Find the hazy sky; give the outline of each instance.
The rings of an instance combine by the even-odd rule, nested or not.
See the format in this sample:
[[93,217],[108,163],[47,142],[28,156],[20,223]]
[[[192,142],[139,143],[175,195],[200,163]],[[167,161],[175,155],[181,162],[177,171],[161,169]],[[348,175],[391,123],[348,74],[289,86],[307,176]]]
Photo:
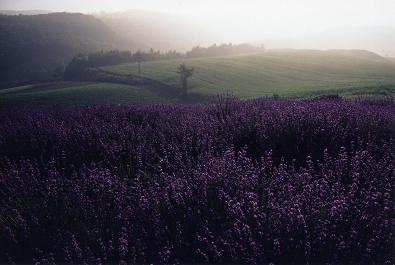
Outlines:
[[306,31],[331,27],[342,26],[384,25],[395,26],[395,0],[198,0],[73,0],[62,1],[56,0],[0,0],[0,9],[28,10],[35,9],[58,11],[91,12],[108,11],[106,12],[123,11],[129,9],[143,9],[168,12],[183,13],[212,21],[215,16],[215,21],[221,24],[227,23],[231,25],[255,25],[259,27],[261,23],[271,23],[276,25],[270,25],[276,30],[282,30],[292,27],[298,27],[298,31]]
[[182,13],[189,13],[202,16],[206,14],[216,14],[220,18],[232,15],[245,20],[252,20],[261,21],[265,19],[275,20],[281,20],[285,22],[298,21],[298,24],[314,24],[317,26],[324,26],[332,24],[350,25],[361,24],[383,24],[394,25],[395,19],[395,0],[69,0],[65,1],[55,0],[0,0],[0,9],[27,10],[36,9],[58,11],[94,12],[105,11],[109,12],[122,11],[129,9],[145,9],[159,11]]
[[395,28],[395,0],[198,0],[84,0],[0,0],[0,9],[27,10],[37,9],[43,10],[79,12],[91,13],[103,11],[108,12],[123,11],[131,9],[141,9],[182,14],[186,15],[200,24],[223,35],[223,39],[230,39],[234,41],[241,41],[300,36],[319,34],[327,30],[339,28],[357,28],[361,31],[365,28],[380,27]]

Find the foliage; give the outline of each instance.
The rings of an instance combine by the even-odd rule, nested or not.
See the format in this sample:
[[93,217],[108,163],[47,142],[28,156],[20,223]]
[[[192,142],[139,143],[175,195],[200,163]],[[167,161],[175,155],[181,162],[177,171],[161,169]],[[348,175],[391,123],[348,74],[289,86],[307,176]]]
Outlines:
[[78,55],[74,57],[67,67],[65,69],[64,75],[64,79],[67,80],[79,79],[83,77],[84,75],[85,70],[89,67],[89,61],[88,57],[83,54],[78,54]]
[[187,83],[189,78],[193,75],[194,71],[194,68],[189,68],[183,63],[179,65],[178,69],[177,67],[177,73],[180,75],[180,79],[182,87],[182,93],[185,97],[187,94],[188,89],[188,85]]
[[97,67],[110,65],[114,65],[131,62],[138,62],[138,74],[142,73],[141,72],[141,63],[145,61],[152,61],[164,59],[177,59],[183,56],[175,51],[170,51],[166,53],[160,53],[160,51],[156,51],[152,49],[148,52],[138,51],[134,53],[130,51],[124,51],[114,50],[94,52],[86,54],[81,53],[77,54],[67,66],[65,70],[64,76],[65,80],[84,80],[85,70],[89,68],[93,68]]
[[[174,50],[169,51],[164,53],[151,48],[148,52],[138,51],[132,54],[131,51],[126,51],[112,50],[89,53],[85,55],[81,53],[77,54],[68,65],[65,70],[65,80],[81,80],[81,76],[83,75],[86,68],[93,67],[99,67],[103,66],[114,65],[131,62],[137,62],[138,66],[137,73],[141,75],[141,63],[145,61],[152,61],[176,59],[194,57],[216,56],[243,53],[251,53],[261,51],[261,52],[265,49],[263,47],[259,48],[251,45],[244,44],[240,45],[225,44],[218,46],[214,45],[207,48],[194,47],[191,51],[184,54],[178,52]],[[186,90],[184,86],[184,81],[182,81],[184,94]],[[181,74],[181,79],[184,80],[185,75]]]
[[130,51],[122,51],[116,50],[104,51],[102,50],[99,52],[90,53],[86,55],[82,53],[75,56],[72,60],[67,66],[64,73],[64,80],[83,80],[86,73],[85,72],[87,68],[109,65],[119,64],[129,62],[135,57]]
[[215,44],[211,46],[206,48],[198,46],[192,48],[192,50],[187,52],[185,56],[193,58],[200,57],[223,56],[228,55],[243,54],[247,54],[260,53],[265,52],[265,48],[263,44],[259,47],[248,44],[240,44],[234,45],[231,43],[225,44],[217,45]]
[[105,51],[101,50],[100,52],[93,53],[89,53],[88,56],[88,61],[89,67],[94,67],[108,65],[112,65],[124,63],[132,61],[133,56],[131,52],[129,51],[123,51],[115,50]]
[[153,263],[292,264],[358,264],[362,263],[383,264],[392,259],[393,223],[394,166],[393,162],[394,104],[386,102],[360,102],[319,100],[306,102],[257,100],[244,102],[221,97],[216,104],[204,106],[160,106],[102,107],[7,111],[0,112],[0,263],[114,263],[149,264]]

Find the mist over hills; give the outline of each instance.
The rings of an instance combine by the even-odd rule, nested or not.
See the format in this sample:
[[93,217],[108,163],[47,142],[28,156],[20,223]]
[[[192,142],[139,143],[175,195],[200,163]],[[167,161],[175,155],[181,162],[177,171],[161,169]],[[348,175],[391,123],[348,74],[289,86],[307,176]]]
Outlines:
[[[163,51],[173,50],[186,51],[197,45],[208,46],[214,43],[241,43],[248,42],[260,44],[265,43],[268,48],[275,49],[291,48],[296,49],[350,49],[369,50],[378,53],[383,56],[395,57],[395,27],[387,26],[351,27],[338,27],[334,26],[325,30],[311,32],[307,34],[298,34],[283,37],[273,36],[262,31],[260,39],[246,39],[242,41],[236,37],[237,31],[232,35],[227,32],[219,32],[215,25],[208,27],[204,17],[198,20],[187,15],[178,14],[157,11],[137,10],[118,12],[107,12],[84,14],[88,16],[92,16],[102,21],[116,36],[118,40],[112,40],[116,47],[134,50],[147,50],[151,48]],[[54,13],[48,10],[0,10],[0,14],[7,15],[40,15]],[[289,28],[295,27],[289,24]],[[263,24],[258,26],[264,28]]]
[[0,10],[0,15],[35,15],[46,14],[53,13],[52,11],[48,10]]
[[[91,52],[101,50],[118,49],[135,51],[140,50],[147,51],[151,49],[163,51],[176,50],[180,52],[185,52],[195,46],[209,46],[215,43],[220,44],[225,35],[206,27],[185,15],[150,11],[135,10],[113,13],[96,13],[88,15],[79,13],[53,13],[47,10],[28,10],[24,11],[2,10],[0,14],[0,70],[2,74],[0,80],[0,87],[7,87],[36,82],[50,81],[61,78],[62,71],[74,55],[80,52]],[[395,57],[395,28],[371,28],[364,29],[342,29],[328,30],[316,36],[297,36],[286,38],[268,38],[258,42],[251,42],[259,45],[263,43],[269,49],[291,48],[296,49],[349,49],[370,50],[385,56]],[[381,56],[369,54],[370,59],[375,56],[380,60]]]
[[130,49],[134,50],[138,49],[147,50],[151,48],[162,51],[175,50],[183,52],[189,50],[194,46],[198,45],[207,46],[212,44],[216,41],[213,35],[209,30],[201,28],[197,23],[185,16],[160,12],[137,10],[129,10],[129,11],[114,13],[101,13],[93,15],[101,20],[114,31],[116,32],[123,42],[128,44]]
[[159,13],[143,11],[131,11],[119,13],[104,13],[89,15],[74,13],[52,13],[48,11],[0,11],[0,34],[0,69],[2,73],[0,87],[6,87],[33,82],[47,81],[58,77],[61,70],[71,59],[75,55],[80,52],[90,52],[99,50],[120,49],[136,51],[141,50],[147,51],[152,48],[156,50],[166,51],[170,50],[185,51],[196,45],[203,45],[211,43],[209,35],[204,33],[198,26],[187,22],[187,18],[166,15]]
[[373,27],[336,28],[329,29],[322,32],[304,36],[299,36],[293,37],[265,39],[263,40],[268,47],[275,48],[313,49],[350,49],[369,50],[384,56],[395,57],[395,27],[382,27],[377,26]]

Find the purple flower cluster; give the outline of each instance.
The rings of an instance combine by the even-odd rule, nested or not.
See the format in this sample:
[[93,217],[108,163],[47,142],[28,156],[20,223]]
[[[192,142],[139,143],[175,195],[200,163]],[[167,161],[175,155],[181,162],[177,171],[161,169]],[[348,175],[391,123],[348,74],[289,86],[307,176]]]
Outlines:
[[5,111],[0,113],[0,263],[32,263],[45,264],[66,263],[102,264],[112,263],[153,264],[191,264],[195,263],[248,264],[321,264],[390,263],[393,258],[392,249],[394,237],[394,105],[390,102],[313,101],[270,101],[266,100],[242,101],[221,98],[217,103],[205,106],[170,106],[92,107],[60,109]]

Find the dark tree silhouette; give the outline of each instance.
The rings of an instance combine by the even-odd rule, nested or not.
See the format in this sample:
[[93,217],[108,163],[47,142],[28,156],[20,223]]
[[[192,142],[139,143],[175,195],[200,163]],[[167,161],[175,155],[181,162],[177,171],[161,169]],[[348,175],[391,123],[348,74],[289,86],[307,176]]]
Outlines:
[[219,44],[221,45],[214,44],[206,48],[198,46],[194,47],[191,51],[186,52],[185,56],[189,58],[207,57],[214,56],[222,56],[236,54],[247,54],[260,53],[265,52],[265,48],[264,43],[259,47],[249,44],[240,44],[234,45],[231,43],[226,44]]
[[83,75],[85,69],[89,67],[89,63],[88,58],[87,56],[81,53],[80,53],[72,59],[72,60],[65,69],[64,74],[64,79],[67,80],[73,80],[80,79]]
[[180,76],[180,78],[182,89],[182,95],[185,96],[187,95],[188,87],[187,80],[192,76],[194,72],[194,68],[189,68],[183,63],[179,65],[177,72]]
[[142,52],[138,51],[134,54],[134,58],[138,65],[138,75],[141,75],[141,63],[143,62],[144,56]]

